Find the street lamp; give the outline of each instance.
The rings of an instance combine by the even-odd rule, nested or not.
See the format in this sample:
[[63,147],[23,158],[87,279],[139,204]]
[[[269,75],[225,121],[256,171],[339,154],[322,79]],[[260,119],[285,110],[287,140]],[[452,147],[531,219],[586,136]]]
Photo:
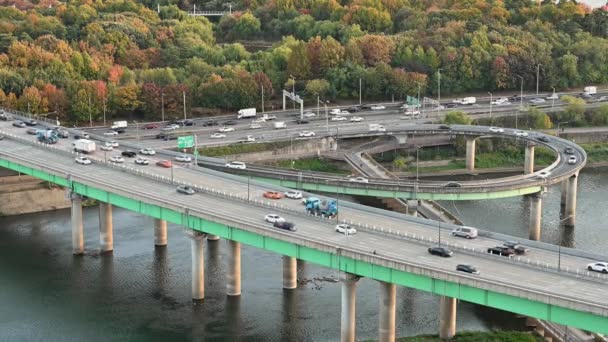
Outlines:
[[489,111],[490,118],[491,123],[492,121],[492,112],[493,98],[493,94],[490,92],[487,93],[490,95],[490,113]]
[[558,122],[557,127],[556,136],[559,137],[559,128],[561,124],[567,124],[570,122]]
[[553,91],[551,98],[552,98],[551,111],[551,113],[553,113],[555,100],[556,93],[555,92],[555,87],[552,87]]
[[524,79],[521,75],[515,75],[521,79],[520,87],[520,107],[516,114],[515,119],[516,117],[515,123],[515,127],[517,130],[518,126],[518,112],[522,110],[523,108],[523,83]]
[[420,146],[416,146],[416,184],[418,184],[419,178],[419,170],[418,166],[419,162],[419,152]]
[[537,64],[537,68],[536,81],[536,94],[538,97],[539,91],[539,73],[541,64]]
[[359,105],[363,104],[362,103],[362,80],[363,79],[359,78]]
[[559,222],[558,228],[560,233],[559,235],[558,248],[558,259],[557,270],[560,271],[561,269],[561,245],[563,241],[563,231],[561,228],[561,226],[562,222],[572,217],[572,215],[570,215],[566,217],[561,219]]
[[164,94],[165,96],[164,92],[161,92],[161,120],[162,122],[166,121],[164,119]]
[[262,113],[266,112],[265,111],[264,100],[264,87],[265,86],[261,85],[261,89],[262,101]]
[[441,106],[441,102],[440,104],[441,99],[440,94],[441,96],[441,72],[442,68],[439,68],[438,71],[438,113],[440,117]]

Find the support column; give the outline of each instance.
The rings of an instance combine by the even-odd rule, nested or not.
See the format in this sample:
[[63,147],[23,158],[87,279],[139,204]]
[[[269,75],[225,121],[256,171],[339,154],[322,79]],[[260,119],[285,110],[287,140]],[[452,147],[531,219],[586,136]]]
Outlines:
[[380,304],[379,317],[379,342],[395,342],[395,328],[396,306],[396,286],[395,284],[379,281],[380,289],[380,299],[379,306]]
[[208,234],[207,237],[208,240],[211,241],[217,241],[221,238],[219,236],[215,235]]
[[528,195],[530,208],[529,229],[529,240],[539,241],[541,234],[541,228],[542,206],[542,192],[543,191]]
[[455,336],[456,330],[456,299],[451,297],[441,296],[440,301],[440,328],[439,337],[442,339],[450,339]]
[[193,301],[200,301],[204,299],[204,234],[197,232],[193,232],[191,236],[191,244],[192,270],[192,297]]
[[565,180],[561,182],[561,187],[560,208],[560,219],[564,218],[565,216],[565,211],[567,199],[568,189],[568,180]]
[[227,284],[227,296],[241,296],[241,245],[239,242],[228,240],[229,249],[228,256]]
[[293,257],[283,256],[283,289],[293,289],[297,288],[297,259]]
[[112,211],[112,205],[107,203],[99,202],[99,218],[100,240],[100,249],[101,253],[113,251],[113,234]]
[[159,247],[168,245],[167,244],[167,221],[159,219],[155,219],[154,222],[154,240],[155,246]]
[[525,148],[525,157],[524,170],[524,174],[530,174],[534,172],[534,162],[535,154],[534,156],[535,151],[534,146],[535,148],[535,144],[531,143],[528,143]]
[[573,227],[575,223],[576,213],[577,188],[578,173],[568,178],[567,195],[566,205],[565,212],[565,217],[564,221],[566,226]]
[[72,193],[71,196],[71,213],[72,235],[72,239],[73,255],[79,255],[84,253],[84,232],[83,228],[82,205],[82,198],[79,194]]
[[467,137],[466,140],[466,167],[468,171],[473,171],[475,167],[475,156],[476,142],[476,138],[474,137]]
[[360,277],[349,273],[342,273],[341,276],[342,287],[341,296],[341,342],[354,342],[356,329],[355,319],[356,313],[356,284]]

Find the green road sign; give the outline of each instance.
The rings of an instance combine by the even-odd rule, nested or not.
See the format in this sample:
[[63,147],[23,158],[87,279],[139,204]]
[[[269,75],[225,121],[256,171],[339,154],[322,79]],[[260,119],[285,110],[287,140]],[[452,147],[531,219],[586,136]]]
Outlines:
[[177,142],[177,147],[180,148],[190,148],[194,146],[194,136],[179,136]]

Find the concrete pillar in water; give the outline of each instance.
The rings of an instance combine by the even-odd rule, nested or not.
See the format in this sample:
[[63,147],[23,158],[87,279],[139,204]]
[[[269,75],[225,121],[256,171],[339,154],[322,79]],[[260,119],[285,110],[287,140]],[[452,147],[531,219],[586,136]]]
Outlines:
[[565,217],[564,221],[566,226],[573,227],[575,223],[576,213],[577,189],[578,173],[568,178],[567,195],[565,213]]
[[191,238],[191,245],[192,267],[192,297],[193,301],[199,301],[204,299],[204,234],[197,232],[193,232]]
[[207,237],[208,240],[211,241],[217,241],[221,238],[220,237],[216,235],[208,234]]
[[474,171],[475,165],[475,156],[476,142],[476,138],[474,137],[467,137],[466,140],[466,167],[468,171]]
[[107,203],[99,202],[99,219],[100,241],[100,249],[101,253],[113,251],[113,234],[112,211],[112,205]]
[[440,330],[439,335],[441,339],[451,339],[455,335],[456,331],[456,299],[451,297],[441,296],[440,301]]
[[395,284],[379,281],[380,288],[379,317],[379,342],[395,342],[395,328],[396,306],[396,286]]
[[530,208],[529,229],[529,240],[540,241],[541,231],[542,205],[542,192],[543,191],[528,195]]
[[71,209],[72,239],[73,255],[79,255],[84,253],[84,231],[83,227],[82,206],[82,198],[79,194],[71,193],[71,200],[72,204]]
[[535,144],[532,143],[528,143],[525,148],[525,157],[524,170],[524,174],[529,174],[534,172],[534,158]]
[[155,246],[161,247],[162,246],[166,246],[167,244],[167,221],[159,219],[155,219],[154,222],[154,240]]
[[293,257],[283,256],[283,289],[293,289],[297,288],[297,259]]
[[241,245],[239,242],[228,240],[229,250],[228,255],[227,280],[227,296],[241,296]]
[[356,284],[360,277],[349,273],[342,273],[341,276],[342,287],[341,296],[341,342],[355,342],[356,325],[355,323],[356,311]]
[[568,180],[565,180],[561,182],[561,187],[560,208],[560,219],[561,219],[566,216],[565,215],[565,211],[567,199],[568,189]]

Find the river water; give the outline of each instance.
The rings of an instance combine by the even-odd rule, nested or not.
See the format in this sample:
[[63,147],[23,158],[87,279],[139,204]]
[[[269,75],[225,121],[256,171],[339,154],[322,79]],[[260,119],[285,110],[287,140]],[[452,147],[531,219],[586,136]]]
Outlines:
[[[190,241],[179,226],[169,226],[169,246],[155,251],[153,244],[153,222],[147,217],[114,208],[114,254],[98,255],[98,208],[85,208],[84,213],[86,254],[80,258],[71,256],[71,233],[69,209],[23,216],[0,218],[0,341],[184,341],[339,341],[340,321],[340,285],[335,271],[309,264],[299,264],[299,288],[292,291],[282,290],[282,265],[280,256],[246,246],[242,247],[242,295],[239,299],[225,296],[225,279],[226,241],[205,242],[206,299],[202,304],[193,305],[190,299]],[[607,219],[608,193],[608,172],[585,171],[579,179],[577,228],[568,240],[577,248],[598,252],[606,250],[603,228]],[[468,225],[489,226],[495,231],[523,237],[527,236],[527,207],[522,197],[491,201],[442,203],[462,217]],[[406,288],[397,288],[397,335],[437,334],[438,322],[438,297]],[[513,329],[521,326],[521,321],[506,313],[462,302],[458,305],[457,330]],[[376,282],[365,278],[359,281],[357,289],[357,339],[377,339],[378,286]],[[550,189],[543,201],[543,241],[554,242],[559,240],[559,186]]]

